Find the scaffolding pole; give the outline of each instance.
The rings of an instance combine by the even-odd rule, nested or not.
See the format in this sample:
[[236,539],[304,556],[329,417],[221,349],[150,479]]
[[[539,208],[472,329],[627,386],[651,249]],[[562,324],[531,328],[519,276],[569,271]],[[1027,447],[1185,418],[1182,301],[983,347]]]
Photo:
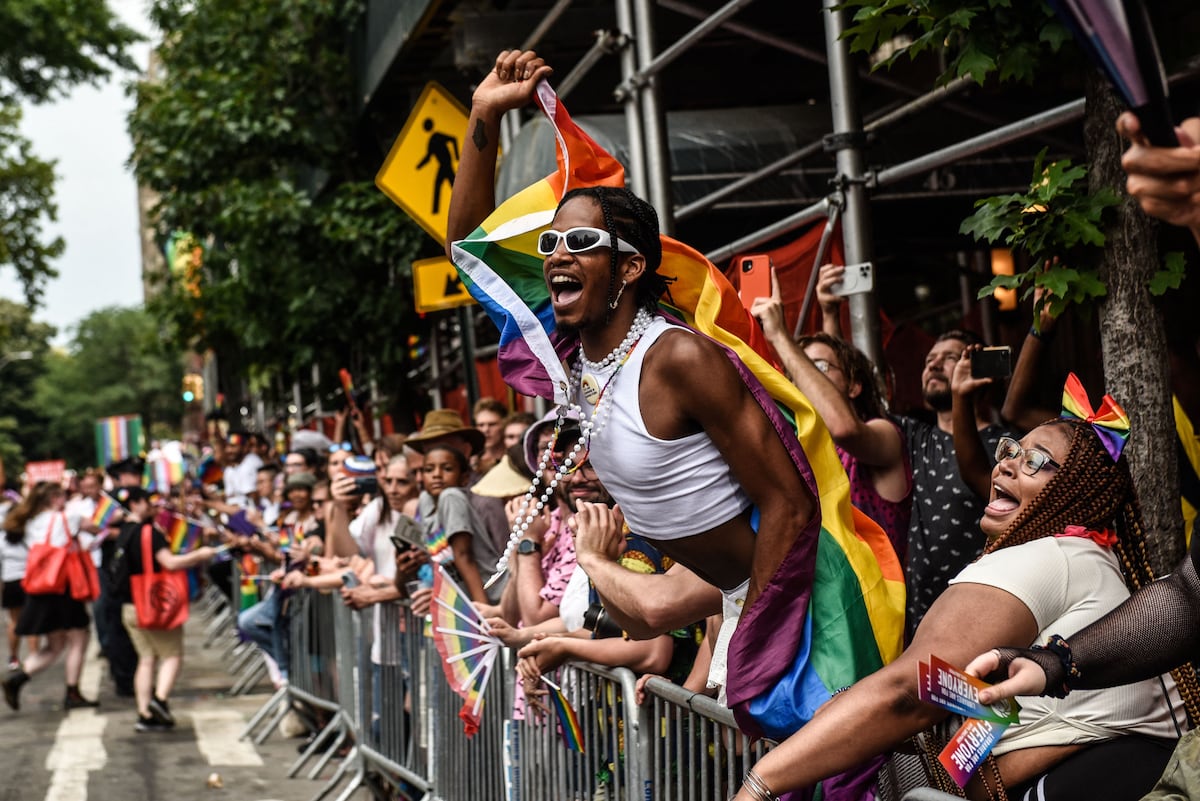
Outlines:
[[560,99],[565,99],[580,81],[585,77],[604,55],[615,51],[623,45],[623,34],[609,30],[597,30],[595,34],[595,40],[591,46],[557,87],[556,92]]
[[[870,210],[862,151],[866,138],[862,125],[856,94],[856,77],[849,54],[848,43],[841,38],[845,28],[844,11],[838,6],[838,0],[823,0],[826,40],[828,58],[833,134],[827,141],[836,152],[839,187],[845,198],[842,228],[845,257],[848,264],[868,262],[872,259],[872,239]],[[875,295],[873,291],[849,295],[848,304],[853,344],[875,363],[882,365],[883,359]]]
[[616,99],[622,100],[637,88],[646,86],[653,77],[683,54],[702,38],[706,36],[754,0],[730,0],[724,6],[704,18],[701,23],[678,39],[658,55],[641,64],[639,71],[622,82],[615,91]]
[[[649,196],[649,184],[647,178],[646,161],[643,144],[640,109],[640,90],[625,99],[622,104],[625,118],[628,144],[628,155],[631,189],[638,197],[645,198]],[[626,80],[637,71],[637,55],[632,45],[634,34],[632,0],[616,0],[616,16],[619,33],[625,45],[621,48],[620,64],[622,80]]]
[[798,212],[724,246],[705,254],[706,258],[714,264],[718,265],[738,254],[756,247],[777,237],[791,232],[816,220],[826,217],[829,213],[830,203],[829,199],[825,198]]
[[[669,234],[674,232],[673,205],[670,183],[670,157],[664,116],[662,112],[658,80],[651,75],[639,91],[642,134],[644,141],[649,201],[658,212],[661,232]],[[655,34],[652,0],[633,0],[633,10],[636,33],[634,38],[638,67],[643,70],[653,62]]]

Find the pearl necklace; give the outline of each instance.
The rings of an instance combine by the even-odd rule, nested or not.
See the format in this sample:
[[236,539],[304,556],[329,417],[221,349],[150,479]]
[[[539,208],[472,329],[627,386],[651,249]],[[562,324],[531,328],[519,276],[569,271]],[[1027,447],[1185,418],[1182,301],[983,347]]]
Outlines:
[[[613,402],[609,389],[613,384],[642,336],[655,319],[646,309],[639,309],[625,337],[617,347],[598,363],[586,359],[581,345],[569,378],[566,408],[560,407],[554,433],[540,461],[530,486],[523,499],[504,552],[498,560],[495,573],[484,586],[489,589],[507,570],[511,555],[517,544],[540,513],[544,511],[558,485],[580,458],[580,454],[590,450],[591,439],[602,431],[609,419]],[[560,464],[553,463],[553,448],[567,419],[578,419],[581,435]],[[590,415],[585,415],[583,406],[575,401],[581,391],[588,395],[588,380],[595,388],[596,400]],[[553,464],[555,469],[554,476],[539,493],[543,473]],[[594,374],[602,373],[615,365],[615,369],[600,389]]]

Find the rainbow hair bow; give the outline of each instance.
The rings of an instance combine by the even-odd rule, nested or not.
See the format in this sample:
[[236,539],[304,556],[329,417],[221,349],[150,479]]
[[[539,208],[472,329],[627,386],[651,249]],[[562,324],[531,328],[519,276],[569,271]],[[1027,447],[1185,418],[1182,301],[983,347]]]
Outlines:
[[1091,425],[1115,463],[1118,459],[1130,436],[1130,420],[1121,406],[1108,394],[1104,395],[1099,409],[1094,411],[1086,393],[1079,379],[1074,373],[1070,373],[1064,387],[1062,402],[1062,419],[1078,419]]

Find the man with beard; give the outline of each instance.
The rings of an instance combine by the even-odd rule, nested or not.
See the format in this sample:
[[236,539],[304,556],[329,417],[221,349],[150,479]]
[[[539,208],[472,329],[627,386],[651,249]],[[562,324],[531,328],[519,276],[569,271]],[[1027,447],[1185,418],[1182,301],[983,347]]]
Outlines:
[[[984,501],[969,488],[973,484],[960,476],[953,443],[951,373],[968,346],[984,344],[977,335],[969,331],[951,330],[940,335],[925,360],[921,383],[925,403],[936,414],[936,425],[908,417],[897,418],[908,447],[913,479],[911,516],[908,538],[906,633],[910,636],[932,603],[945,589],[949,580],[980,554],[985,540],[976,523],[982,514]],[[1012,435],[1007,429],[989,423],[980,406],[975,409],[976,424],[988,454],[993,453],[1000,437]]]

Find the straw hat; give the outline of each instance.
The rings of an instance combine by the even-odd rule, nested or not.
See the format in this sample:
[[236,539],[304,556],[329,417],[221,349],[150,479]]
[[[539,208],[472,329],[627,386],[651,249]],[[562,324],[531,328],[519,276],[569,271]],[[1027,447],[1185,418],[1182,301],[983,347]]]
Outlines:
[[484,435],[477,429],[466,426],[459,412],[451,409],[438,409],[427,413],[422,427],[419,432],[409,437],[405,444],[423,454],[427,448],[438,440],[454,435],[462,437],[470,446],[472,456],[482,451],[484,444]]
[[489,497],[508,498],[524,494],[529,489],[533,476],[532,471],[525,469],[522,443],[517,443],[508,449],[504,457],[492,468],[471,489],[476,494]]
[[311,490],[315,487],[316,481],[315,475],[309,472],[299,472],[291,475],[286,479],[284,487],[285,492],[295,488]]

